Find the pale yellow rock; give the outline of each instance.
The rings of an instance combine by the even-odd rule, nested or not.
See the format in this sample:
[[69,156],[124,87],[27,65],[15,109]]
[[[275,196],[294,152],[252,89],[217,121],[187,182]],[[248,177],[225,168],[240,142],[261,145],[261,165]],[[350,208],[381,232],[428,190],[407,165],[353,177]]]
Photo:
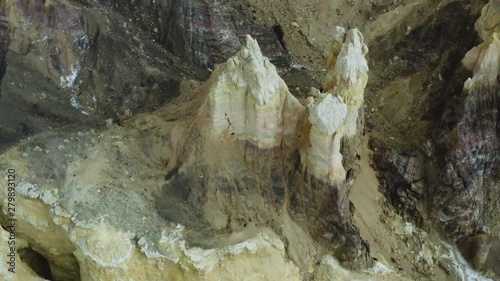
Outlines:
[[336,260],[330,255],[325,255],[322,259],[315,276],[315,281],[339,281],[348,280],[349,276],[349,272],[340,266]]
[[[340,26],[337,26],[334,31],[332,36],[332,40],[330,41],[330,45],[326,53],[327,63],[327,69],[330,71],[335,68],[337,58],[342,48],[343,43],[345,38],[346,32],[344,28]],[[325,89],[325,86],[330,88],[333,86],[331,85],[323,85],[323,89],[324,88],[326,92],[329,89]]]
[[382,263],[376,262],[372,268],[365,270],[362,273],[349,271],[341,267],[337,260],[329,255],[323,256],[314,276],[314,281],[347,281],[353,280],[380,281],[397,281],[408,280],[408,279],[398,275],[391,269]]
[[[17,253],[17,250],[28,247],[28,243],[24,240],[18,237],[14,238],[16,239],[9,240],[10,233],[6,231],[2,228],[0,231],[0,237],[1,241],[0,246],[1,255],[0,262],[0,280],[9,281],[41,281],[46,279],[38,277],[36,273],[23,262],[20,257]],[[15,258],[11,260],[11,257],[6,256],[10,253],[10,248],[12,245],[15,249]],[[6,242],[8,241],[14,241],[16,244],[11,245]],[[11,268],[10,266],[9,262],[14,262]],[[9,271],[10,267],[11,271]]]
[[500,1],[496,0],[490,0],[488,4],[485,5],[482,9],[480,18],[476,21],[475,28],[479,32],[480,36],[483,41],[487,41],[490,36],[494,33],[500,32]]
[[[277,235],[270,230],[259,232],[244,241],[207,249],[189,246],[184,235],[185,231],[183,225],[172,225],[168,227],[159,227],[162,223],[157,218],[154,212],[145,208],[150,204],[131,192],[117,194],[108,202],[102,200],[107,195],[101,195],[99,190],[105,194],[106,171],[110,168],[102,167],[97,173],[94,168],[99,166],[99,159],[108,164],[113,152],[112,147],[124,153],[136,154],[127,150],[136,147],[132,142],[127,146],[122,146],[118,136],[107,135],[102,143],[90,148],[85,159],[74,158],[67,167],[69,176],[61,186],[41,185],[29,181],[37,176],[29,167],[33,162],[23,157],[18,149],[13,148],[0,156],[0,166],[7,164],[17,172],[17,231],[20,247],[26,247],[28,242],[50,261],[63,270],[59,273],[52,271],[60,276],[73,272],[80,275],[82,281],[129,280],[213,280],[301,280],[299,268],[288,259],[284,245]],[[18,273],[14,279],[1,279],[6,280],[39,280],[20,262],[18,256]],[[0,198],[2,207],[1,218],[6,219],[6,181],[0,181]],[[89,210],[80,202],[90,200],[98,206],[99,213],[88,218]],[[120,203],[126,200],[131,212],[117,214],[116,208],[121,208]],[[150,227],[150,233],[141,235],[136,233],[144,227]],[[10,276],[3,275],[5,267],[0,267],[0,276]],[[1,243],[0,249],[4,250],[6,243]],[[131,182],[129,177],[124,182]],[[137,223],[145,220],[144,224]]]
[[[358,88],[365,83],[366,68],[362,38],[354,31],[339,33],[338,40],[346,40],[337,46],[337,55],[331,55],[331,74],[335,82],[326,94],[312,89],[307,108],[294,98],[272,64],[261,53],[256,41],[248,37],[246,46],[236,56],[217,68],[205,84],[189,84],[200,90],[198,95],[181,96],[172,109],[179,121],[168,123],[160,112],[145,116],[129,127],[112,127],[98,136],[82,132],[72,135],[64,135],[61,139],[72,139],[64,142],[65,150],[52,149],[45,143],[52,138],[38,140],[41,151],[33,151],[34,144],[28,140],[0,155],[0,165],[16,169],[18,176],[18,208],[19,236],[35,247],[45,257],[54,264],[53,273],[58,276],[79,275],[82,281],[129,280],[234,281],[267,280],[302,281],[305,274],[297,265],[309,250],[300,248],[314,247],[312,240],[308,242],[308,234],[296,231],[290,219],[285,229],[291,232],[283,235],[289,243],[299,240],[287,248],[275,231],[263,227],[251,232],[237,231],[230,234],[238,240],[220,241],[204,248],[191,245],[188,239],[189,228],[161,217],[155,210],[154,198],[140,195],[139,190],[159,188],[165,184],[165,164],[170,170],[177,162],[202,161],[198,159],[181,159],[186,139],[197,133],[195,143],[201,146],[227,145],[226,139],[251,142],[260,148],[274,148],[286,139],[295,141],[295,147],[301,147],[301,161],[312,174],[329,183],[345,180],[340,144],[345,132],[349,110],[359,103],[356,98],[363,99]],[[49,181],[44,173],[46,164],[37,152],[52,158],[55,164],[49,171],[62,175],[56,180]],[[7,198],[5,181],[0,181],[0,203],[5,207]],[[231,160],[241,156],[213,155],[203,161]],[[299,267],[310,271],[314,261],[311,257]],[[331,276],[327,268],[318,268],[318,276]],[[144,139],[144,132],[155,132],[155,138]],[[333,262],[334,269],[344,273],[348,272]],[[222,230],[228,220],[224,217],[219,225]],[[234,153],[225,151],[219,147],[215,153]],[[5,218],[7,211],[3,208],[0,217]],[[164,156],[172,162],[165,163]],[[50,148],[51,154],[43,153]]]
[[[155,245],[151,245],[146,238],[139,239],[138,247],[130,247],[130,241],[119,240],[115,241],[115,236],[105,232],[100,228],[91,229],[90,239],[83,235],[78,239],[87,240],[86,251],[79,248],[75,254],[83,266],[84,280],[226,280],[300,280],[298,269],[295,265],[285,259],[283,243],[276,237],[261,233],[256,236],[244,242],[223,248],[213,249],[190,248],[186,246],[186,242],[183,237],[184,226],[179,226],[163,230],[159,240]],[[119,245],[125,246],[125,251],[117,249]],[[127,236],[121,233],[113,233],[119,237]],[[253,276],[258,279],[245,279]]]
[[483,7],[481,15],[477,21],[475,26],[484,42],[473,48],[467,53],[462,61],[464,66],[473,72],[473,76],[465,81],[464,85],[464,89],[469,90],[477,86],[492,85],[498,83],[497,79],[500,69],[500,3],[496,0],[490,0],[490,2]]
[[[328,59],[328,72],[322,87],[324,91],[333,95],[341,97],[348,107],[345,130],[346,136],[351,137],[355,136],[357,132],[357,122],[359,111],[364,99],[364,92],[368,79],[368,65],[365,57],[368,52],[368,48],[364,42],[363,35],[356,29],[351,29],[342,36],[342,29],[337,29],[337,34],[332,42],[329,52]],[[339,44],[342,44],[339,52]],[[340,38],[344,41],[339,42]]]
[[275,67],[267,58],[263,56],[257,42],[248,35],[246,44],[240,52],[216,69],[208,82],[209,86],[208,98],[203,108],[207,113],[210,122],[211,132],[216,136],[234,134],[239,140],[247,140],[262,148],[270,148],[280,144],[284,136],[295,134],[298,121],[305,109],[289,91],[287,86],[278,74]]
[[[319,179],[321,179],[331,184],[337,183],[345,179],[345,170],[342,164],[342,155],[340,152],[341,140],[344,134],[345,120],[347,112],[347,106],[340,97],[335,97],[330,94],[321,94],[315,99],[311,97],[308,98],[309,120],[312,125],[309,135],[309,144],[305,146],[301,152],[302,163],[307,167],[309,171]],[[313,89],[313,95],[317,95],[316,90]]]
[[327,57],[328,72],[323,84],[324,94],[315,89],[311,90],[308,102],[309,121],[312,125],[309,134],[309,142],[301,149],[301,161],[314,176],[330,184],[344,182],[346,172],[342,164],[341,143],[343,137],[355,137],[358,130],[357,126],[360,107],[364,100],[364,89],[367,83],[368,75],[368,65],[365,57],[368,52],[368,47],[364,44],[362,34],[356,29],[352,29],[347,32],[341,27],[337,27],[332,40]]

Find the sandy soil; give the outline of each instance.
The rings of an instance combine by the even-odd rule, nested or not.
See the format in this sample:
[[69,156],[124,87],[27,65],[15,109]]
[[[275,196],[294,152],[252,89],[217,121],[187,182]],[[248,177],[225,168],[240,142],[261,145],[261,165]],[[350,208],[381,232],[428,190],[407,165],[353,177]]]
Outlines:
[[[367,145],[368,137],[364,136],[362,140],[362,144],[359,151],[360,159],[358,163],[360,169],[351,189],[350,200],[354,206],[354,224],[359,228],[361,236],[370,244],[371,255],[373,259],[385,265],[402,276],[414,280],[464,281],[475,280],[490,280],[474,270],[467,263],[456,248],[444,243],[436,233],[428,233],[402,220],[401,216],[394,213],[394,209],[387,204],[384,196],[379,190],[379,181],[374,170],[370,165],[370,157],[371,151]],[[431,259],[431,264],[426,261],[427,257]]]
[[387,234],[386,229],[380,220],[382,213],[382,208],[380,202],[383,198],[383,196],[378,189],[379,183],[374,170],[370,167],[369,162],[370,152],[366,145],[366,139],[365,137],[359,154],[361,158],[358,163],[360,167],[360,172],[354,182],[350,194],[350,199],[355,208],[354,217],[354,221],[359,228],[362,237],[370,243],[371,247],[371,254],[382,262],[388,264],[389,260],[384,259],[390,255],[390,236],[379,234]]
[[[404,233],[405,225],[399,216],[393,213],[393,210],[389,208],[385,205],[385,198],[379,190],[379,182],[376,176],[376,172],[370,167],[370,151],[367,146],[368,137],[364,137],[359,154],[361,158],[358,163],[360,167],[360,172],[354,182],[350,195],[350,199],[355,208],[354,217],[355,224],[359,227],[362,238],[369,242],[372,257],[377,261],[389,266],[395,271],[397,271],[404,276],[410,277],[413,279],[423,276],[418,267],[419,266],[414,264],[415,256],[411,239],[402,239],[401,235],[397,235],[399,229]],[[444,273],[438,268],[432,273],[437,280],[447,280]]]

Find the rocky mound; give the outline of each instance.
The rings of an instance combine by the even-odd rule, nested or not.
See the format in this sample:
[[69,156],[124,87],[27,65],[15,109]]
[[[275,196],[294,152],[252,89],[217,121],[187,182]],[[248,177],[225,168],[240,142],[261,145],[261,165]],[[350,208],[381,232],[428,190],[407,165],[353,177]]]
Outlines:
[[[137,116],[122,126],[114,126],[104,131],[83,131],[72,133],[53,131],[27,139],[0,156],[1,169],[15,169],[18,253],[24,251],[24,261],[41,253],[50,266],[50,278],[57,280],[115,280],[120,279],[237,280],[241,275],[249,280],[331,280],[333,275],[349,276],[328,253],[339,257],[346,265],[357,266],[366,264],[367,249],[351,219],[347,197],[350,185],[346,178],[353,147],[340,145],[357,139],[362,118],[359,114],[367,72],[365,56],[367,49],[358,30],[339,30],[330,59],[330,70],[325,84],[330,86],[324,94],[312,88],[313,97],[300,101],[293,97],[273,65],[262,54],[256,41],[248,36],[246,46],[226,63],[217,67],[206,83],[182,82],[180,97],[153,113]],[[3,222],[8,220],[6,182],[2,182]],[[18,269],[29,276],[30,270],[24,266]]]

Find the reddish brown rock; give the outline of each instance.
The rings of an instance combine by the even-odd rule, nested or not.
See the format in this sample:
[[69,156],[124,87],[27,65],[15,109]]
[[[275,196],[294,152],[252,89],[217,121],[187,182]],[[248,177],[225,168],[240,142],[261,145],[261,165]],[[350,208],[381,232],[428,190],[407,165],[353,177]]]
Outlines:
[[290,60],[288,53],[274,32],[262,26],[253,23],[246,18],[239,7],[232,3],[222,0],[195,0],[183,1],[177,0],[172,2],[172,15],[168,23],[168,29],[166,37],[166,43],[168,48],[178,55],[196,63],[200,63],[210,68],[217,64],[224,62],[233,54],[241,48],[247,33],[257,40],[262,48],[263,54],[269,58],[274,65],[281,66],[290,66]]
[[244,46],[246,35],[251,35],[261,45],[264,55],[270,59],[272,63],[280,67],[290,67],[291,59],[288,52],[285,48],[280,33],[280,27],[276,26],[276,31],[254,23],[246,17],[241,8],[236,2],[221,0],[207,0],[139,1],[134,2],[110,0],[99,0],[98,3],[119,12],[132,20],[169,50],[180,57],[192,63],[213,69],[216,64],[223,63]]

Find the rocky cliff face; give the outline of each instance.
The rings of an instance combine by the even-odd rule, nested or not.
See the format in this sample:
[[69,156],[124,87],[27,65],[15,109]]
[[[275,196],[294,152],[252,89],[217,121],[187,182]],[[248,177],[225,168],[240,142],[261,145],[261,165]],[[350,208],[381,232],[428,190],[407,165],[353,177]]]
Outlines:
[[[500,213],[498,195],[500,191],[500,167],[498,163],[500,159],[499,121],[500,95],[500,80],[498,80],[500,68],[500,31],[497,27],[500,23],[500,3],[491,0],[482,10],[481,16],[476,23],[476,28],[483,42],[467,53],[463,61],[465,67],[472,71],[472,75],[464,82],[464,92],[461,96],[461,108],[448,106],[439,125],[443,132],[435,141],[448,148],[444,158],[446,164],[442,178],[442,185],[439,190],[443,199],[439,205],[438,219],[444,223],[448,233],[455,237],[472,236],[471,238],[462,238],[466,241],[476,239],[475,235],[483,233],[491,235],[492,239],[479,244],[476,249],[468,250],[470,256],[480,260],[475,262],[475,266],[486,271],[500,275],[500,269],[493,261],[499,258],[498,246],[492,247],[500,241],[500,227],[499,223]],[[449,120],[452,115],[456,115],[455,120]]]
[[[241,47],[246,34],[251,34],[264,44],[265,52],[274,62],[284,66],[291,63],[288,53],[281,45],[278,36],[271,30],[254,24],[247,20],[239,9],[234,9],[221,1],[175,1],[171,3],[167,1],[132,3],[103,1],[47,2],[39,0],[31,1],[2,1],[0,57],[2,83],[0,140],[5,145],[49,127],[57,127],[81,124],[85,127],[104,123],[104,119],[111,118],[118,123],[138,113],[150,111],[176,95],[180,82],[187,77],[204,80],[208,73],[192,64],[213,69],[214,65],[224,62]],[[123,16],[130,18],[128,23],[122,20]],[[48,81],[37,84],[30,81]],[[166,51],[172,51],[177,57]]]
[[[292,96],[273,65],[262,54],[257,42],[249,36],[243,49],[215,70],[205,83],[190,81],[182,83],[180,95],[158,111],[131,119],[123,126],[114,126],[104,131],[82,131],[75,133],[51,131],[26,140],[0,157],[1,168],[16,169],[19,201],[18,226],[17,234],[24,242],[19,245],[28,252],[25,259],[42,254],[50,267],[49,277],[58,280],[174,279],[185,280],[237,280],[242,274],[253,280],[329,280],[335,276],[348,277],[351,273],[341,269],[332,257],[327,255],[321,261],[317,258],[331,252],[346,264],[354,266],[366,263],[367,248],[352,221],[347,198],[350,183],[346,181],[346,171],[353,167],[344,166],[343,156],[351,153],[340,145],[344,137],[357,138],[357,134],[349,135],[349,112],[358,112],[363,100],[362,88],[366,80],[366,47],[358,30],[345,32],[346,40],[337,41],[339,52],[329,55],[333,62],[328,78],[335,81],[325,94],[312,88],[314,97],[301,101]],[[2,205],[6,207],[7,189],[2,181]],[[340,72],[346,69],[351,73],[347,77]],[[354,117],[356,127],[361,117]],[[54,235],[43,239],[48,231]],[[5,208],[1,219],[6,222]],[[358,273],[357,278],[368,278]]]
[[498,99],[499,95],[498,84],[499,62],[500,58],[498,50],[498,32],[495,28],[500,20],[499,14],[500,10],[497,1],[491,1],[482,10],[481,16],[476,23],[476,28],[483,42],[467,53],[463,61],[464,66],[472,71],[471,77],[464,81],[464,91],[458,96],[459,104],[449,104],[444,111],[442,118],[434,130],[433,139],[438,146],[445,147],[443,174],[441,180],[441,188],[443,199],[438,218],[446,224],[449,233],[455,236],[470,235],[485,228],[491,228],[493,236],[498,236],[496,223],[498,214],[494,196],[498,191],[499,181],[498,175],[499,171],[497,163],[500,156],[499,151],[500,144],[498,136]]
[[[498,202],[496,194],[500,185],[498,164],[499,154],[498,100],[500,95],[498,82],[499,64],[498,40],[499,6],[498,1],[490,1],[482,10],[475,26],[482,42],[466,53],[462,61],[463,67],[457,66],[447,71],[451,77],[443,92],[429,99],[429,107],[437,120],[426,132],[424,143],[405,150],[399,150],[379,139],[372,139],[371,146],[375,151],[374,163],[381,172],[382,177],[393,202],[406,212],[408,216],[422,225],[439,224],[446,236],[459,244],[464,255],[477,269],[481,269],[492,276],[499,275],[498,267],[492,261],[498,259]],[[442,72],[438,76],[443,82]],[[415,135],[419,134],[415,127]]]
[[0,104],[0,136],[2,147],[19,139],[37,133],[46,129],[77,125],[83,127],[102,125],[107,117],[120,122],[138,113],[152,110],[176,94],[181,80],[186,76],[202,78],[206,75],[178,59],[150,40],[149,34],[133,25],[123,24],[116,13],[105,13],[93,5],[85,6],[74,3],[60,2],[54,3],[54,9],[44,8],[43,1],[2,1],[2,28],[1,61],[3,65]]
[[[187,181],[189,186],[195,186],[193,173],[204,171],[201,177],[208,181],[205,192],[191,190],[192,194],[198,194],[190,209],[211,210],[222,204],[218,217],[205,217],[211,226],[217,229],[229,227],[237,229],[250,222],[257,225],[268,221],[279,232],[285,232],[275,222],[285,206],[292,212],[291,217],[321,217],[320,223],[306,219],[304,226],[317,239],[325,235],[329,238],[321,242],[325,247],[336,250],[337,255],[341,255],[346,262],[363,260],[366,249],[350,219],[347,197],[349,187],[346,183],[340,144],[347,124],[343,119],[329,113],[338,107],[343,108],[345,116],[348,108],[341,95],[319,94],[327,103],[316,105],[310,104],[308,110],[292,95],[267,58],[262,57],[260,49],[254,39],[248,38],[247,45],[233,58],[216,69],[206,84],[200,87],[208,91],[206,99],[199,114],[199,130],[189,134],[200,135],[204,143],[186,150],[199,152],[199,156],[185,156],[180,159],[197,159],[195,163],[169,163],[170,167],[181,166],[185,172],[174,174],[166,190],[172,189],[180,182]],[[251,206],[241,200],[257,195],[263,198],[259,201],[274,208]],[[243,161],[243,169],[239,170],[238,176],[230,176],[233,172],[231,167],[225,166],[233,161]],[[225,160],[232,147],[235,155],[241,154],[243,158],[232,156]],[[227,152],[215,154],[221,142]],[[211,190],[210,186],[227,186],[219,191]],[[348,40],[341,48],[351,48]],[[231,188],[234,178],[239,179],[234,183],[236,190]],[[358,60],[365,60],[360,52]],[[233,214],[223,210],[237,210]],[[235,199],[226,202],[226,197]],[[338,54],[339,62],[343,56]]]
[[193,1],[172,1],[172,12],[167,24],[163,24],[166,32],[159,36],[164,36],[167,47],[177,54],[184,57],[193,62],[202,64],[212,69],[214,65],[227,61],[229,55],[239,50],[243,46],[245,36],[249,34],[258,40],[263,49],[263,53],[275,64],[282,66],[291,66],[291,60],[278,31],[278,33],[249,21],[235,2],[220,0],[197,0]]
[[[129,18],[169,50],[189,62],[212,69],[216,65],[224,62],[228,59],[245,44],[245,35],[249,34],[260,42],[264,53],[274,63],[280,66],[291,66],[291,58],[282,41],[279,34],[269,28],[256,24],[244,15],[240,4],[235,1],[219,0],[202,0],[184,1],[176,0],[170,1],[166,0],[156,1],[143,0],[130,2],[125,1],[96,0],[98,6],[110,8]],[[86,4],[94,6],[95,2],[80,0]]]

